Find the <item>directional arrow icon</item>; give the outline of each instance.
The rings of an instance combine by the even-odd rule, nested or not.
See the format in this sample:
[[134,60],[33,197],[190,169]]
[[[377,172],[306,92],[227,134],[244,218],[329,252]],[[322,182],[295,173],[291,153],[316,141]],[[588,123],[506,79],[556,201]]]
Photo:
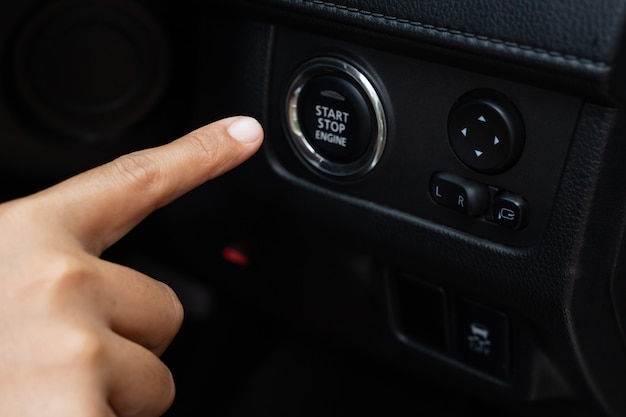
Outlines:
[[500,143],[500,139],[496,136],[495,135],[494,140],[493,144],[495,145],[498,145]]
[[475,153],[477,157],[480,157],[483,153],[482,151],[478,150],[474,150]]
[[486,122],[486,118],[482,115],[480,116],[479,116],[477,120],[482,122]]
[[463,136],[467,136],[467,128],[465,128],[461,130],[461,132]]

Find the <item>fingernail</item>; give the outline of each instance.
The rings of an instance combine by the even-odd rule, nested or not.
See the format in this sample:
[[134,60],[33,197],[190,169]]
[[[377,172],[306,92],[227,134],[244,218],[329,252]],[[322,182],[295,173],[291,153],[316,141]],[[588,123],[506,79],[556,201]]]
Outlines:
[[253,118],[245,116],[237,118],[227,129],[230,135],[236,140],[242,143],[253,143],[257,141],[261,138],[263,131],[261,126],[258,121]]

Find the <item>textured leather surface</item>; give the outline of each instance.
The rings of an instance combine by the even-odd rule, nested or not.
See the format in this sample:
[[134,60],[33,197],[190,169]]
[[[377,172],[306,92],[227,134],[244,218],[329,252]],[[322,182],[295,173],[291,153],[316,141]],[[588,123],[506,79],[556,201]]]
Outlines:
[[583,1],[569,0],[508,0],[422,0],[418,1],[402,0],[339,0],[329,1],[307,0],[261,0],[261,2],[280,5],[296,10],[324,15],[339,20],[389,26],[389,28],[425,38],[441,38],[453,43],[481,42],[488,46],[548,55],[555,59],[571,60],[593,65],[611,62],[622,27],[626,5],[624,0]]
[[620,56],[621,39],[626,10],[626,0],[507,0],[419,0],[335,0],[331,1],[309,0],[254,0],[254,6],[262,5],[287,13],[323,19],[327,23],[369,29],[430,44],[513,61],[550,70],[566,71],[575,77],[592,79],[594,83],[614,83]]

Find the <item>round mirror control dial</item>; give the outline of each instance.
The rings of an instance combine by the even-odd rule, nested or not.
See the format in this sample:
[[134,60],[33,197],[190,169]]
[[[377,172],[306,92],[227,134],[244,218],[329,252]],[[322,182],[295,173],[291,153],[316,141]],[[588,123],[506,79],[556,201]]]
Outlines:
[[480,173],[495,174],[505,171],[514,165],[518,160],[524,147],[525,138],[524,125],[521,116],[513,103],[504,96],[494,91],[488,90],[478,90],[465,95],[455,104],[449,116],[448,125],[448,132],[450,144],[458,159],[469,168]]

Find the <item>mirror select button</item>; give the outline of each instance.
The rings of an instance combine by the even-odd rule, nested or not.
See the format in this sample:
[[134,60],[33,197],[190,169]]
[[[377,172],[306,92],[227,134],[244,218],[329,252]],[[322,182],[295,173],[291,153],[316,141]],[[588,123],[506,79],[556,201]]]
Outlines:
[[438,204],[469,216],[479,216],[486,212],[490,202],[490,195],[488,187],[482,184],[448,173],[435,173],[431,179],[430,186],[430,190],[431,198]]

